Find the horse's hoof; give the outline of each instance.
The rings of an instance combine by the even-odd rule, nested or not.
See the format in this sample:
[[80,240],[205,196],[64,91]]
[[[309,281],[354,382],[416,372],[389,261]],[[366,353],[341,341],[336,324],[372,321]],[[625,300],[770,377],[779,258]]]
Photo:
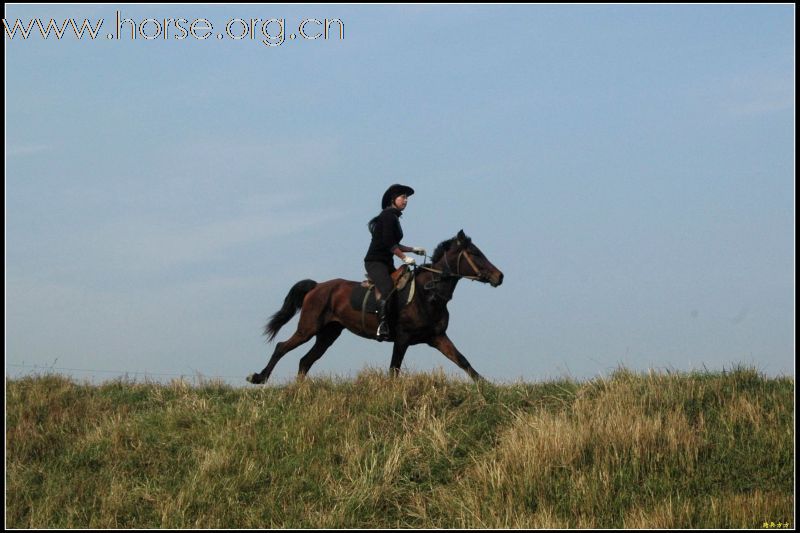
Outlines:
[[246,381],[253,384],[257,384],[261,383],[256,379],[256,374],[249,374],[251,375],[247,376]]

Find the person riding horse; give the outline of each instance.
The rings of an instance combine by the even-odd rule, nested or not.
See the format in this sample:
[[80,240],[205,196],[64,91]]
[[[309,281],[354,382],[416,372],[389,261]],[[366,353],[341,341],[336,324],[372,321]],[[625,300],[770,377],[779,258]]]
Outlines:
[[[452,299],[456,286],[461,279],[468,279],[498,287],[503,283],[504,276],[461,229],[456,236],[441,242],[436,248],[431,258],[431,263],[417,273],[411,282],[420,296],[398,310],[392,333],[393,346],[390,368],[391,375],[398,375],[407,350],[412,345],[426,344],[438,350],[476,381],[483,379],[447,335],[449,320],[448,304]],[[271,316],[264,328],[264,334],[270,342],[299,310],[300,316],[296,331],[287,339],[277,343],[266,365],[261,371],[247,376],[247,382],[261,384],[268,380],[279,360],[289,352],[312,339],[316,339],[311,349],[299,360],[298,379],[306,376],[314,363],[321,358],[344,330],[368,339],[376,339],[377,317],[369,316],[366,321],[361,311],[353,305],[353,291],[361,288],[361,283],[338,278],[322,282],[306,279],[297,282],[289,291],[281,308]],[[399,201],[390,187],[384,200],[385,208],[395,204],[398,211],[405,207],[407,198]],[[387,273],[392,265],[391,254],[383,267]],[[376,237],[378,222],[383,213],[374,219]],[[403,253],[398,241],[389,251],[396,248]],[[383,289],[390,294],[392,285]],[[396,223],[397,215],[393,218],[386,218]]]
[[393,256],[397,256],[407,265],[414,265],[416,260],[404,254],[413,253],[424,256],[425,250],[419,247],[409,247],[399,244],[403,237],[403,233],[400,223],[400,218],[408,203],[408,197],[414,194],[414,188],[399,184],[394,184],[387,189],[382,198],[381,207],[382,211],[367,224],[372,237],[364,262],[367,273],[379,292],[376,296],[379,306],[379,324],[377,332],[378,340],[387,340],[389,336],[387,317],[388,302],[394,287],[390,274],[394,271]]

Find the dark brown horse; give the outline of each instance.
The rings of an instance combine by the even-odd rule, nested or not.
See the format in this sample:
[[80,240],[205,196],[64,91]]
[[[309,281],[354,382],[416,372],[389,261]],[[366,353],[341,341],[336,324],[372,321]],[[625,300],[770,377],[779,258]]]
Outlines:
[[[446,334],[449,318],[447,306],[460,279],[465,278],[499,286],[503,280],[503,273],[496,268],[461,230],[457,236],[441,243],[433,254],[432,263],[417,267],[414,280],[416,295],[409,305],[395,302],[395,317],[391,322],[390,340],[394,342],[390,373],[397,374],[409,346],[424,343],[437,349],[477,381],[482,378],[458,350]],[[277,363],[285,354],[316,336],[315,343],[309,352],[300,360],[298,377],[304,377],[312,366],[334,342],[345,328],[362,337],[376,339],[377,317],[373,312],[364,317],[350,305],[351,293],[361,284],[341,279],[335,279],[323,283],[307,280],[300,281],[291,288],[281,309],[271,317],[264,331],[269,340],[301,309],[297,330],[288,340],[278,343],[266,367],[259,373],[250,375],[246,380],[255,384],[265,383]]]

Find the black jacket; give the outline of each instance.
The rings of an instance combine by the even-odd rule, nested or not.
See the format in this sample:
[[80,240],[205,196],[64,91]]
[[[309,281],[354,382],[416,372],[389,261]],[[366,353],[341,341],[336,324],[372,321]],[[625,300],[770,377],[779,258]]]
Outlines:
[[393,266],[393,251],[400,243],[403,237],[403,234],[399,218],[403,212],[393,207],[388,207],[377,216],[370,221],[369,225],[372,235],[372,239],[364,261],[377,261],[387,263]]

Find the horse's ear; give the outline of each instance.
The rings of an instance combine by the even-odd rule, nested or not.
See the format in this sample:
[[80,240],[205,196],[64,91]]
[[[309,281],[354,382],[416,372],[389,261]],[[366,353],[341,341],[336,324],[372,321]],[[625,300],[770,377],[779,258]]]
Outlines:
[[465,240],[466,238],[466,236],[462,228],[457,235],[457,240],[460,242]]

